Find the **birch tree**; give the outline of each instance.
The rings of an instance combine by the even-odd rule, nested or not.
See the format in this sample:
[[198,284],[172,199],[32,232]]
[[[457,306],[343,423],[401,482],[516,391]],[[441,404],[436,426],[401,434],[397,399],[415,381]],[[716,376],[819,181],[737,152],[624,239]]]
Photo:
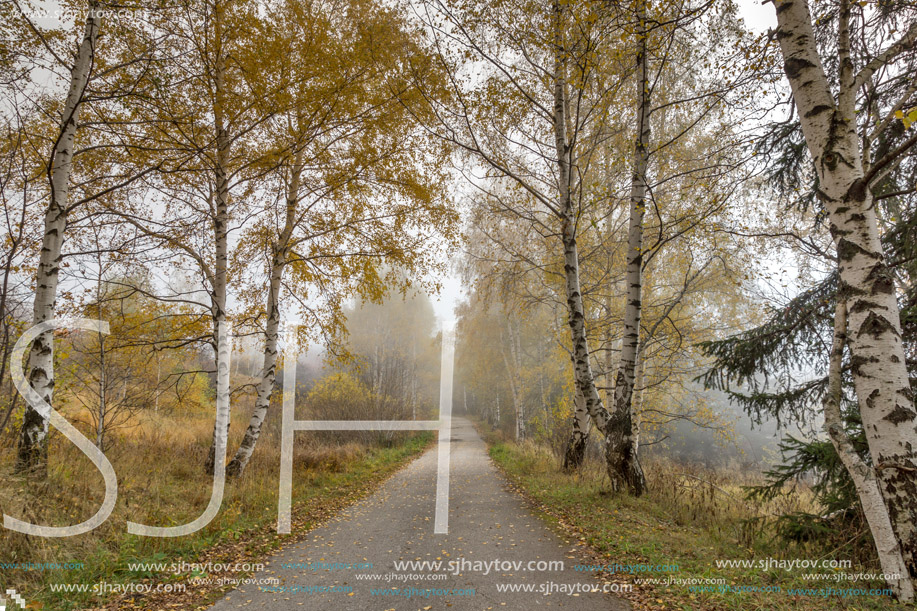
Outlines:
[[875,472],[866,464],[855,450],[845,430],[841,414],[843,357],[847,340],[847,319],[846,302],[838,299],[835,316],[835,334],[830,355],[828,386],[823,402],[825,418],[824,426],[840,458],[850,475],[862,504],[864,514],[873,536],[883,574],[900,577],[889,579],[899,599],[910,600],[914,597],[913,585],[892,525],[888,509],[885,504]]
[[[229,475],[240,476],[254,451],[269,405],[274,385],[282,301],[286,300],[288,313],[299,308],[304,323],[299,332],[314,340],[322,336],[329,345],[339,344],[345,330],[342,302],[353,295],[374,303],[386,293],[402,291],[438,265],[425,247],[433,240],[448,248],[454,239],[455,217],[447,199],[438,193],[445,149],[418,129],[406,128],[409,107],[417,107],[417,88],[411,81],[425,72],[424,53],[396,10],[384,8],[372,1],[353,0],[340,15],[324,4],[291,2],[282,5],[274,19],[267,18],[262,36],[267,72],[289,75],[290,87],[262,97],[263,109],[284,108],[261,129],[281,160],[272,180],[281,194],[243,238],[239,249],[240,278],[249,274],[247,297],[261,296],[262,273],[246,264],[254,258],[267,257],[268,290],[264,316],[264,355],[255,408],[244,437],[228,468]],[[412,57],[413,66],[403,65],[403,57]]]
[[[902,9],[895,18],[883,19],[844,0],[837,7],[830,46],[838,51],[836,68],[829,70],[828,52],[820,48],[808,0],[779,0],[775,2],[778,23],[776,34],[804,138],[817,180],[817,196],[828,217],[837,252],[839,275],[838,299],[847,303],[847,339],[852,361],[853,380],[875,473],[911,579],[917,574],[917,432],[913,396],[909,383],[894,279],[883,251],[873,190],[878,181],[901,163],[917,142],[917,134],[902,134],[892,146],[875,146],[888,124],[905,117],[902,112],[914,95],[913,87],[892,87],[896,98],[883,104],[876,93],[890,87],[904,66],[913,66],[917,27],[913,9]],[[903,33],[896,40],[875,50],[889,28]],[[899,596],[908,598],[908,591],[899,589]]]
[[[71,210],[70,189],[76,135],[81,109],[92,72],[101,24],[100,3],[90,0],[88,15],[71,64],[68,90],[62,106],[57,134],[51,150],[48,167],[49,199],[44,216],[44,229],[37,271],[32,323],[36,325],[52,319],[56,302],[63,242],[67,226],[67,217]],[[17,469],[41,474],[47,470],[47,450],[48,420],[31,405],[27,405],[20,433],[17,461]],[[29,383],[47,405],[51,405],[54,386],[53,359],[53,331],[37,335],[30,347],[26,370]]]
[[[33,50],[30,55],[21,54],[16,66],[26,74],[40,70],[51,78],[44,88],[36,86],[31,77],[13,81],[13,99],[28,100],[55,122],[39,122],[32,127],[31,138],[39,166],[47,176],[47,186],[43,233],[36,272],[32,320],[36,324],[54,317],[67,237],[77,233],[87,215],[94,214],[97,209],[123,200],[123,191],[152,170],[140,156],[129,135],[133,122],[120,111],[123,100],[142,94],[138,85],[139,76],[149,64],[157,40],[135,45],[130,32],[140,29],[139,10],[137,22],[105,23],[109,36],[102,37],[102,21],[110,11],[108,3],[91,0],[82,10],[73,12],[77,21],[49,28],[35,24],[26,4],[15,3],[21,28],[20,39],[27,41],[25,48]],[[27,406],[21,429],[17,465],[19,469],[43,473],[46,467],[48,422],[31,406]],[[52,404],[54,386],[52,332],[37,337],[30,347],[26,374],[32,385],[45,402]],[[60,99],[52,93],[58,85],[67,92]],[[69,49],[67,41],[77,31],[75,47]],[[76,210],[85,211],[84,218],[74,216]]]
[[[583,173],[594,159],[603,133],[598,127],[609,101],[621,85],[619,80],[598,89],[594,79],[598,49],[614,29],[612,16],[601,3],[586,2],[575,5],[560,1],[530,11],[498,4],[490,5],[429,3],[426,23],[433,35],[439,57],[450,76],[455,105],[447,109],[433,105],[439,124],[433,128],[503,185],[512,185],[531,202],[520,207],[521,198],[506,199],[489,192],[508,212],[537,225],[543,233],[558,239],[563,249],[564,296],[572,346],[576,386],[583,396],[585,407],[598,429],[607,435],[610,416],[599,395],[591,362],[580,280],[580,260],[577,242],[584,192],[582,186]],[[457,72],[455,55],[469,55],[482,67],[477,88]]]
[[[218,0],[202,3],[178,2],[157,12],[152,34],[169,33],[158,45],[158,61],[144,74],[143,85],[148,94],[127,104],[132,115],[148,118],[137,137],[148,150],[157,171],[144,180],[144,197],[128,206],[106,209],[107,213],[134,227],[145,236],[145,250],[150,261],[166,259],[184,281],[196,276],[201,283],[164,281],[148,295],[166,302],[190,306],[209,320],[210,332],[186,340],[211,345],[216,356],[218,329],[228,318],[232,222],[242,222],[250,215],[252,180],[268,172],[266,161],[276,152],[255,140],[255,130],[283,107],[267,108],[259,103],[265,96],[278,101],[275,91],[284,89],[290,81],[279,74],[268,89],[259,89],[258,79],[266,79],[264,56],[257,53],[258,7],[233,0]],[[204,468],[213,470],[216,429]]]
[[[640,348],[640,282],[635,282],[655,256],[723,210],[729,192],[727,175],[736,167],[729,151],[736,144],[723,109],[737,82],[721,78],[730,62],[746,42],[730,22],[730,11],[713,12],[708,4],[686,6],[676,3],[660,7],[640,26],[631,7],[560,3],[540,11],[531,6],[516,13],[508,5],[480,6],[433,4],[446,25],[432,24],[444,57],[446,45],[475,59],[475,76],[453,72],[452,90],[458,102],[439,113],[445,134],[476,165],[469,180],[494,208],[560,247],[559,288],[568,322],[577,393],[582,397],[573,419],[573,438],[565,464],[574,469],[584,450],[586,414],[606,438],[606,464],[614,487],[639,493],[644,488],[636,457],[637,440],[632,398]],[[598,187],[603,161],[613,159],[611,175],[625,177],[633,206],[629,255],[631,261],[628,359],[619,359],[616,391],[622,411],[605,407],[596,378],[606,376],[587,339],[603,300],[596,300],[587,261],[594,250],[595,238],[587,238],[590,226],[606,225],[618,203],[619,178]],[[698,80],[668,67],[674,49],[716,66],[715,77]],[[629,126],[622,129],[616,115],[625,105],[619,100],[627,98],[631,109],[641,109],[648,121],[636,135]],[[649,247],[641,247],[645,202],[650,193],[659,230]],[[653,50],[660,59],[650,72],[648,59],[637,62],[634,44],[643,49],[650,28],[657,28]],[[651,155],[671,159],[666,173],[647,185],[645,168]],[[665,135],[654,148],[646,141],[649,116],[654,111]],[[550,256],[533,257],[531,249],[516,249],[521,261],[551,271]],[[632,73],[639,62],[648,72],[634,99],[624,95],[633,86]],[[719,32],[701,51],[693,51],[690,38],[698,32]],[[632,134],[624,167],[620,148],[607,147],[622,132]],[[654,108],[649,102],[653,87],[669,90]],[[705,129],[721,134],[721,145],[696,135]],[[678,202],[670,214],[665,211],[664,201]],[[707,196],[713,190],[723,188],[724,196]],[[701,25],[689,32],[686,27],[703,18]],[[681,202],[696,202],[697,206],[687,210]],[[614,286],[608,271],[604,281]]]
[[[644,215],[646,207],[648,154],[650,134],[650,83],[648,77],[647,39],[648,35],[646,0],[638,0],[635,15],[637,105],[629,218],[625,284],[626,290],[626,305],[623,327],[622,347],[614,387],[614,410],[606,446],[606,459],[616,476],[611,482],[615,489],[625,486],[635,494],[642,494],[646,486],[645,478],[638,459],[638,437],[636,429],[633,401],[640,336],[640,324],[642,308],[643,234]],[[574,428],[574,438],[578,434]]]

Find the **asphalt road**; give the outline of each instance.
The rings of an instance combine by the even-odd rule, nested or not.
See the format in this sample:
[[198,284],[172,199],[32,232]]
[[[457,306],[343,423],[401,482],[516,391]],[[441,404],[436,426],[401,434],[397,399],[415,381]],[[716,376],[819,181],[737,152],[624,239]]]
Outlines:
[[[631,609],[627,602],[602,591],[605,585],[589,573],[573,570],[579,561],[572,552],[573,545],[561,539],[532,514],[521,499],[505,487],[506,482],[491,463],[484,444],[469,421],[455,417],[452,428],[451,492],[448,534],[433,534],[437,459],[435,446],[390,479],[372,496],[345,509],[329,523],[310,532],[308,538],[265,560],[265,571],[252,576],[261,583],[241,586],[210,608],[214,611],[244,609],[350,611],[451,609],[457,611],[548,608],[615,611]],[[443,562],[438,570],[430,566],[395,567],[400,561]]]

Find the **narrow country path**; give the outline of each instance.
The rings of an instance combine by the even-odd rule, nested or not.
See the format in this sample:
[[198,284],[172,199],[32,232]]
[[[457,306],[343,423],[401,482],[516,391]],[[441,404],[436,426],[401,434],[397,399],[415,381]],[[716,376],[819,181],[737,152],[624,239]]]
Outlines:
[[[630,608],[626,601],[602,592],[602,584],[589,573],[573,570],[578,561],[570,552],[572,545],[562,540],[533,515],[518,496],[505,489],[505,481],[490,462],[486,446],[468,420],[453,419],[449,534],[433,534],[433,519],[435,506],[436,452],[434,447],[389,480],[372,496],[347,508],[326,525],[310,532],[308,538],[265,560],[265,571],[252,577],[262,584],[240,586],[212,607],[212,611],[243,609],[346,611],[449,609],[457,611],[548,608],[576,609],[582,611],[622,611]],[[395,567],[401,561],[442,561],[441,569]],[[518,591],[500,591],[503,586],[516,587]],[[503,567],[487,571],[498,560]],[[276,579],[275,585],[264,585],[269,579]]]

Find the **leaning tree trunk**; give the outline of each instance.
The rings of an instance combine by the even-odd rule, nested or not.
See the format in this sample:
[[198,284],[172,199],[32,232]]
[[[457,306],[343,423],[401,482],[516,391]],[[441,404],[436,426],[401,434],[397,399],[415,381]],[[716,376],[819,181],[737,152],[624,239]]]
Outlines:
[[[268,294],[268,315],[266,323],[262,373],[258,387],[255,405],[248,427],[238,449],[225,470],[228,477],[239,477],[243,473],[253,453],[262,430],[262,426],[271,402],[276,376],[280,314],[278,301],[285,256],[280,252],[275,252],[272,259],[272,270]],[[288,358],[296,358],[291,354]]]
[[900,600],[911,600],[914,596],[913,582],[907,577],[908,572],[883,499],[875,473],[858,455],[844,428],[840,407],[842,396],[842,360],[846,340],[847,314],[846,303],[839,298],[836,308],[834,340],[830,357],[828,387],[823,401],[824,415],[824,427],[853,482],[874,541],[882,572],[886,575],[897,575],[903,577],[887,581]]
[[[93,65],[96,43],[101,25],[101,18],[97,2],[91,1],[83,36],[71,74],[70,86],[63,108],[59,136],[52,150],[50,172],[50,197],[44,220],[44,231],[36,277],[36,289],[33,308],[33,325],[53,319],[59,278],[59,270],[69,205],[69,186],[80,107],[88,84]],[[47,474],[47,439],[49,422],[42,414],[27,403],[20,433],[16,464],[19,471],[31,471],[39,475]],[[55,379],[53,369],[53,330],[37,335],[31,345],[28,362],[28,382],[45,403],[51,406]]]
[[[571,418],[572,428],[564,454],[563,465],[563,471],[567,473],[575,472],[581,467],[585,456],[591,424],[589,414],[586,409],[583,395],[578,385],[574,382],[573,413]],[[609,324],[605,336],[603,372],[603,381],[605,386],[603,394],[606,404],[613,404],[613,385],[612,381],[613,361],[613,336]],[[611,290],[605,297],[605,314],[610,319],[612,310],[611,303]],[[611,267],[611,256],[609,255],[608,262],[610,271]]]
[[[778,24],[777,35],[785,62],[784,69],[791,86],[806,143],[813,160],[818,179],[820,199],[829,215],[830,228],[837,250],[840,279],[838,298],[846,301],[848,309],[848,341],[853,379],[864,429],[878,482],[911,579],[917,577],[917,432],[913,397],[908,379],[894,277],[885,260],[878,229],[877,216],[857,132],[855,96],[867,74],[854,75],[849,53],[849,6],[842,2],[838,43],[840,59],[838,100],[834,98],[818,52],[809,9],[806,0],[778,0],[776,4]],[[917,35],[917,29],[912,27],[907,36]]]
[[290,184],[287,191],[286,204],[285,223],[278,240],[273,246],[271,271],[266,310],[267,315],[262,373],[257,392],[255,407],[245,434],[240,446],[227,467],[226,474],[231,477],[238,477],[243,473],[255,449],[270,403],[276,377],[276,368],[278,352],[277,346],[281,319],[279,301],[283,273],[287,260],[287,254],[296,220],[296,214],[302,168],[301,155],[297,155],[292,169]]
[[638,459],[638,438],[635,430],[634,395],[636,366],[639,350],[642,303],[643,225],[647,187],[648,144],[650,135],[649,112],[649,85],[647,76],[646,7],[644,2],[638,2],[637,22],[638,50],[636,68],[638,79],[637,133],[635,141],[626,268],[626,299],[622,345],[614,391],[614,407],[606,438],[606,459],[613,488],[617,490],[626,488],[638,496],[645,491],[645,478]]

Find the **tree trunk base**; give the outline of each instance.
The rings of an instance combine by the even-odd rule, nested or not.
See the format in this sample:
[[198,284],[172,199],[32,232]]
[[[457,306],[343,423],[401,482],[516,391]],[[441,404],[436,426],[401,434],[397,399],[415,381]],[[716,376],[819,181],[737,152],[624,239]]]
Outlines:
[[569,441],[564,455],[563,470],[566,473],[571,473],[579,470],[584,460],[588,439],[588,435],[575,436]]
[[609,439],[606,443],[606,466],[608,475],[615,492],[626,491],[635,496],[641,496],[646,490],[646,482],[644,473],[637,457],[630,444],[625,444],[625,447],[619,447]]
[[15,469],[17,473],[29,474],[36,477],[43,478],[47,476],[48,447],[48,438],[46,434],[42,434],[43,421],[37,411],[27,408],[24,422],[22,426],[19,442]]
[[235,479],[241,476],[246,466],[237,458],[233,458],[228,464],[225,472],[227,477]]

